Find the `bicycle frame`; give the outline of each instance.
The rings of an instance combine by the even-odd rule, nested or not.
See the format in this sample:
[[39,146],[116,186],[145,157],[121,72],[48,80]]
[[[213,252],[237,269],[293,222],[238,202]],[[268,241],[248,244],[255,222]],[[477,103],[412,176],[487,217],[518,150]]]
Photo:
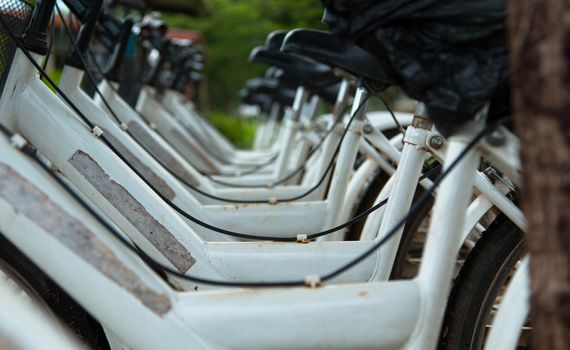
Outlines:
[[[190,194],[165,170],[107,116],[78,88],[82,75],[78,69],[66,66],[62,74],[61,87],[85,114],[105,131],[128,159],[160,190],[163,195],[170,190],[174,203],[191,212],[203,221],[212,223],[235,230],[260,234],[280,236],[291,236],[291,232],[310,233],[336,225],[349,218],[352,213],[346,212],[341,216],[348,185],[348,172],[339,172],[340,176],[333,177],[330,191],[326,200],[280,204],[248,204],[202,205]],[[204,238],[211,241],[227,241],[227,237],[212,233],[198,225],[189,223]],[[339,161],[340,169],[350,168],[355,156],[343,151]],[[356,133],[349,133],[346,142],[354,154],[357,141]],[[365,172],[360,172],[352,181],[361,181],[376,169],[366,165]],[[315,213],[319,213],[318,218],[311,218]]]
[[[180,249],[182,255],[189,251],[198,256],[205,265],[218,264],[218,269],[229,269],[243,277],[249,275],[252,271],[240,269],[241,266],[248,266],[250,261],[256,261],[259,256],[264,256],[268,264],[274,264],[275,269],[270,272],[263,270],[258,277],[267,274],[281,274],[285,271],[293,271],[290,264],[286,268],[278,266],[294,256],[302,267],[301,271],[314,271],[315,265],[321,269],[335,264],[356,251],[361,251],[370,246],[368,242],[345,244],[341,242],[330,244],[323,249],[322,243],[316,244],[302,245],[304,250],[300,252],[297,244],[254,243],[231,245],[220,243],[206,245],[208,252],[204,252],[204,244],[196,235],[189,231],[186,225],[175,215],[170,219],[163,219],[169,226],[158,226],[165,236],[154,242],[154,247],[148,243],[148,229],[137,227],[133,225],[134,218],[127,217],[116,208],[121,204],[109,203],[109,200],[93,189],[93,185],[86,181],[84,176],[67,162],[71,154],[65,155],[53,147],[36,126],[47,122],[48,118],[37,121],[33,119],[41,114],[37,111],[50,112],[48,105],[36,106],[32,103],[20,105],[27,112],[18,111],[19,118],[29,115],[31,119],[28,124],[29,130],[24,127],[22,120],[18,119],[18,126],[22,133],[41,149],[69,179],[73,182],[136,242],[159,256],[169,252],[164,250],[156,252],[156,246],[162,244],[161,240],[174,238],[182,246],[187,249]],[[98,167],[105,165],[104,172],[120,183],[147,210],[145,219],[170,217],[174,214],[164,206],[154,194],[138,181],[134,183],[130,177],[136,176],[124,168],[108,150],[89,134],[83,125],[70,116],[66,122],[70,123],[63,130],[71,129],[83,136],[75,139],[76,145],[68,145],[67,149],[84,149],[90,146],[98,150],[94,154],[106,154],[102,159],[94,159]],[[14,91],[24,90],[23,95],[27,92],[34,98],[29,101],[49,101],[55,106],[62,104],[30,73],[26,77],[15,73],[8,78],[9,84],[15,84]],[[357,269],[349,280],[367,280],[370,276],[370,271],[374,270],[374,263],[370,263],[361,270]],[[25,63],[25,58],[20,54],[11,72],[31,72],[32,67]],[[56,124],[57,133],[63,127],[61,118],[56,115],[70,115],[62,105],[63,110],[56,111],[52,114]],[[230,261],[235,264],[230,267],[223,262]],[[320,256],[310,256],[311,252],[318,252]],[[269,257],[266,253],[271,248],[273,254]],[[42,98],[37,98],[35,94],[41,94]],[[216,259],[209,257],[210,252]],[[245,250],[243,246],[251,246]],[[85,143],[82,138],[91,143]],[[255,254],[256,249],[260,255]],[[45,132],[47,127],[41,130]],[[176,260],[171,256],[171,260]]]
[[[249,163],[256,162],[260,163],[269,160],[273,153],[269,151],[242,151],[238,153],[234,150],[231,153],[219,148],[219,141],[211,130],[211,127],[200,123],[200,117],[193,111],[182,104],[177,91],[168,90],[164,92],[162,99],[162,106],[184,126],[187,131],[191,133],[193,139],[222,161],[226,163],[238,166],[243,165],[242,163]],[[277,113],[273,112],[271,120],[275,121],[277,117]],[[266,129],[262,128],[261,133],[266,133]],[[279,109],[272,108],[272,111],[278,111]],[[265,122],[260,125],[265,127]],[[263,134],[262,137],[267,137]]]
[[[101,92],[124,125],[144,148],[155,157],[160,160],[171,169],[194,184],[203,191],[225,198],[236,200],[265,200],[272,197],[277,198],[288,198],[297,196],[309,190],[323,175],[331,159],[342,132],[342,125],[338,125],[335,131],[325,140],[315,167],[310,168],[303,185],[279,186],[270,189],[264,188],[224,188],[214,187],[210,181],[199,173],[191,166],[171,147],[158,135],[113,91],[108,82],[103,81],[101,85]],[[322,185],[312,193],[305,197],[306,201],[322,199],[325,189]],[[350,183],[363,184],[371,171],[367,171],[362,177],[354,176]],[[204,204],[220,203],[196,193],[195,196]],[[336,187],[329,190],[341,192],[342,188]],[[98,105],[103,108],[101,100]]]
[[[22,52],[18,51],[7,80],[7,91],[15,91],[17,95],[3,95],[1,103],[5,124],[31,141],[70,181],[132,240],[142,249],[155,258],[183,272],[226,279],[254,278],[268,281],[277,278],[292,277],[323,272],[370,247],[371,242],[319,242],[308,244],[258,243],[206,243],[198,236],[139,179],[96,137],[67,108],[33,73],[33,68]],[[376,260],[370,257],[366,262],[337,279],[338,282],[367,281],[375,267]],[[315,212],[304,214],[312,221]],[[61,137],[61,131],[69,132],[68,137]],[[183,288],[194,288],[191,284]]]
[[[47,315],[45,315],[39,307],[15,291],[10,279],[2,281],[0,285],[0,303],[2,312],[0,314],[0,328],[3,330],[0,333],[0,347],[3,349],[34,349],[45,348],[67,350],[77,349],[81,345],[68,335],[62,327]],[[32,330],[35,336],[28,336]]]
[[[162,106],[156,99],[157,93],[153,88],[148,87],[144,87],[141,92],[136,108],[146,119],[148,122],[153,124],[163,137],[189,161],[200,166],[201,168],[211,172],[234,172],[239,169],[222,165],[214,159],[206,156],[207,151],[195,143],[187,141],[193,138],[191,134],[166,110]],[[277,159],[274,172],[268,176],[249,176],[245,178],[252,181],[242,182],[245,184],[265,184],[269,182],[275,181],[283,177],[288,173],[291,149],[294,148],[294,139],[302,108],[307,100],[309,93],[302,88],[299,88],[296,96],[291,115],[285,120],[284,131],[282,138],[282,145],[280,145],[280,152]]]
[[[435,205],[432,223],[419,275],[415,280],[338,286],[326,286],[314,289],[294,288],[271,290],[245,290],[179,293],[170,289],[137,259],[125,253],[88,217],[52,184],[19,158],[7,162],[21,168],[15,175],[1,177],[11,184],[2,188],[21,189],[17,194],[27,193],[23,188],[37,197],[40,187],[51,194],[42,196],[43,210],[32,216],[17,198],[2,190],[0,196],[2,232],[51,276],[121,340],[132,347],[151,348],[161,346],[175,349],[196,346],[212,348],[281,348],[285,343],[288,348],[313,348],[317,345],[333,348],[397,348],[404,345],[409,349],[432,348],[439,334],[438,322],[443,312],[445,296],[450,286],[455,257],[453,251],[458,244],[466,210],[474,180],[473,172],[479,160],[477,152],[471,152],[442,183]],[[464,133],[450,137],[445,163],[449,165],[463,149],[478,127],[472,124]],[[45,217],[57,218],[57,224],[71,220],[80,215],[83,226],[95,228],[79,234],[60,235],[52,233],[54,221]],[[85,260],[83,250],[69,247],[82,247],[74,240],[84,240],[86,236],[100,248],[88,251],[101,255]],[[108,266],[113,266],[116,273],[137,272],[140,277],[127,279],[122,276],[109,276]],[[79,289],[74,276],[80,273],[86,280]],[[114,302],[101,305],[100,295],[108,295]],[[138,326],[143,324],[156,332],[138,332]],[[2,153],[12,157],[24,157],[13,150]],[[138,288],[122,285],[118,281],[138,284]],[[40,252],[47,248],[53,253],[49,257]],[[84,229],[75,218],[75,230]],[[124,322],[123,315],[128,315],[134,322]],[[123,306],[119,314],[112,304]],[[225,329],[224,337],[219,337],[219,329]],[[103,254],[108,248],[114,254]],[[35,189],[29,183],[38,183]],[[22,229],[30,234],[21,235]]]
[[[462,233],[482,207],[489,205],[503,206],[515,219],[518,213],[503,200],[508,188],[484,182],[477,171],[481,150],[494,154],[482,145],[463,155],[466,146],[484,127],[480,116],[449,138],[442,161],[446,169],[460,157],[464,158],[440,185],[419,274],[414,280],[334,285],[323,286],[315,274],[322,275],[361,253],[386,236],[395,232],[393,239],[349,271],[330,280],[339,283],[381,280],[385,279],[378,267],[388,268],[402,232],[391,230],[408,209],[428,146],[429,128],[420,111],[406,133],[400,163],[388,189],[391,193],[378,236],[371,242],[313,242],[306,244],[205,242],[102,143],[100,138],[107,132],[98,126],[89,129],[84,122],[44,86],[21,51],[17,49],[0,102],[0,113],[3,123],[18,134],[9,141],[0,136],[0,231],[103,324],[114,347],[220,348],[267,349],[286,347],[304,349],[319,347],[342,348],[422,349],[435,347],[453,274],[457,248],[464,241]],[[254,280],[268,281],[304,277],[308,287],[250,290],[212,290],[206,285],[170,278],[168,283],[133,253],[111,236],[107,230],[57,183],[18,150],[25,140],[29,140],[81,195],[97,207],[124,235],[154,258],[185,273],[221,280]],[[349,156],[361,147],[372,155],[374,150],[359,142],[365,113],[360,112],[347,135]],[[481,201],[470,214],[474,186],[479,189]],[[359,89],[353,113],[367,92]],[[344,201],[337,198],[333,212],[339,212]],[[97,110],[95,105],[86,101],[87,114]],[[341,157],[337,167],[354,164]],[[387,141],[372,135],[371,144]],[[154,331],[140,333],[142,325]],[[117,133],[121,129],[104,120]],[[349,181],[340,176],[333,181]],[[224,329],[224,337],[220,337],[219,329]]]

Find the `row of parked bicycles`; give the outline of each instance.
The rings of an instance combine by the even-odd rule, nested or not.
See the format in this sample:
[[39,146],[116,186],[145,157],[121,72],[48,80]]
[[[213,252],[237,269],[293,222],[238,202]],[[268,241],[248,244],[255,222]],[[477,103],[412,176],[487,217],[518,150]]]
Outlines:
[[[358,6],[335,0],[323,1],[332,32],[304,29],[271,32],[264,45],[251,50],[250,62],[268,66],[264,76],[249,80],[239,95],[245,104],[258,106],[260,123],[252,150],[238,150],[196,110],[186,93],[201,80],[203,48],[189,41],[168,39],[165,25],[154,16],[138,21],[117,19],[103,0],[62,0],[81,25],[76,36],[56,0],[0,0],[0,130],[0,269],[3,278],[0,314],[0,343],[18,349],[90,347],[100,349],[359,349],[511,349],[527,347],[531,326],[528,316],[528,258],[524,239],[525,219],[517,200],[521,179],[517,137],[511,132],[508,116],[501,116],[499,86],[506,73],[500,63],[503,52],[484,40],[501,32],[502,16],[489,15],[495,22],[477,21],[486,33],[478,36],[480,50],[467,47],[421,13],[438,9],[397,7],[390,1]],[[49,23],[59,17],[73,46],[57,84],[46,74],[44,63],[51,52]],[[370,100],[383,99],[381,91],[396,84],[418,101],[414,114],[369,110]],[[421,48],[427,53],[410,59],[401,47],[416,47],[425,29],[448,38],[446,46]],[[122,78],[135,53],[139,59],[136,83]],[[411,26],[402,13],[417,14]],[[93,51],[94,43],[106,50],[105,56]],[[134,104],[128,102],[124,92],[137,97]],[[333,113],[320,114],[326,104]],[[30,310],[42,309],[42,317]]]

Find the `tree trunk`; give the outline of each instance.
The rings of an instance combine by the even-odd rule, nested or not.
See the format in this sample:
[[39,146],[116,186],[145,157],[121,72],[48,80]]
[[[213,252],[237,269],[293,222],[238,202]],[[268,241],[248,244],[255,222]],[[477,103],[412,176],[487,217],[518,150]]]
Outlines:
[[511,68],[512,103],[517,134],[520,138],[524,177],[522,204],[529,223],[528,239],[531,257],[533,349],[570,349],[570,0],[508,0],[508,19]]

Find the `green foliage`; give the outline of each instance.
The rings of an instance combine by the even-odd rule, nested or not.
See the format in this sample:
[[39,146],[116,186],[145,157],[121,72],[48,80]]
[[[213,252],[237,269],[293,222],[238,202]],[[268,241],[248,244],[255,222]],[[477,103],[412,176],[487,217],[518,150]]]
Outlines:
[[162,17],[170,26],[201,31],[204,35],[207,48],[207,60],[206,71],[210,108],[215,111],[233,112],[239,103],[238,92],[247,79],[263,74],[267,66],[248,63],[248,57],[252,48],[263,44],[268,33],[274,30],[298,28],[324,28],[320,21],[322,14],[322,8],[320,2],[313,0],[211,0],[212,6],[212,15],[205,18],[192,18],[175,14],[166,14]]
[[219,112],[215,112],[210,114],[208,118],[216,128],[222,132],[236,147],[244,149],[250,148],[253,144],[256,128],[257,130],[257,122],[253,120],[234,117]]
[[[57,84],[60,82],[62,74],[62,69],[56,69],[49,72],[48,73],[49,77]],[[45,77],[42,77],[42,81],[46,84],[47,87],[55,93],[55,89],[50,85]]]

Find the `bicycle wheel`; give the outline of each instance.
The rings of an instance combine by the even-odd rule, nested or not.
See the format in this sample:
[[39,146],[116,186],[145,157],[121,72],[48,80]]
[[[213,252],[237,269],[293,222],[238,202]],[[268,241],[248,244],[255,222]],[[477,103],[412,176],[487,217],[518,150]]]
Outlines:
[[[441,333],[439,349],[483,349],[485,336],[500,299],[518,263],[526,253],[526,245],[523,232],[507,218],[501,214],[493,222],[481,236],[467,258],[455,282],[449,298]],[[524,348],[526,343],[525,334],[521,338],[520,348]]]
[[[368,185],[355,210],[353,210],[351,217],[353,217],[363,212],[373,206],[376,199],[380,193],[386,182],[388,181],[389,177],[386,173],[379,171],[374,177],[372,181]],[[363,229],[367,219],[362,219],[351,226],[345,236],[345,240],[359,240],[362,234]]]

